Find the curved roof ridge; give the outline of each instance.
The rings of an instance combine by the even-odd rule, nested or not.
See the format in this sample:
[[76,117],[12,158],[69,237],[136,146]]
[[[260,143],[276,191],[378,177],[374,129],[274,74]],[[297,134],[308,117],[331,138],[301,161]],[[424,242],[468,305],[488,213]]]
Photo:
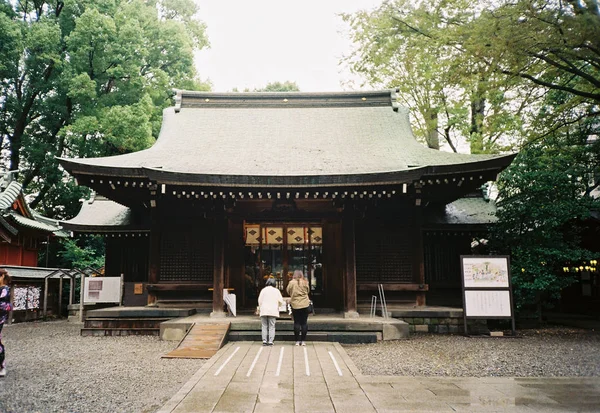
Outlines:
[[364,91],[324,92],[221,92],[190,91],[186,90],[175,90],[175,111],[178,112],[180,108],[219,107],[238,108],[251,107],[255,108],[261,107],[348,107],[393,106],[396,100],[396,90]]
[[22,187],[20,183],[16,181],[11,181],[5,190],[0,193],[0,210],[4,210],[10,208],[17,199],[21,193]]
[[287,181],[314,181],[314,177],[325,177],[334,183],[341,183],[375,179],[386,175],[412,173],[419,170],[424,174],[433,168],[437,174],[451,167],[477,169],[475,164],[497,159],[499,164],[490,167],[503,169],[509,163],[513,156],[475,155],[445,152],[427,148],[415,139],[409,120],[409,110],[396,104],[395,90],[317,93],[288,92],[258,93],[224,93],[179,91],[176,107],[165,108],[159,137],[152,147],[138,152],[108,157],[81,159],[61,159],[61,164],[72,173],[84,172],[102,175],[147,178],[149,170],[173,175],[170,180],[186,177],[195,182],[221,182],[234,183],[237,178],[252,182],[262,179],[271,185],[270,177],[278,177],[283,185]]

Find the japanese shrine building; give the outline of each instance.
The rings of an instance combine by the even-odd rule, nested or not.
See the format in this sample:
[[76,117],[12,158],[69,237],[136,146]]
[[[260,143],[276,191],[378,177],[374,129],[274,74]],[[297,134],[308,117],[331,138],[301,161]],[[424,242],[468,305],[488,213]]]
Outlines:
[[361,305],[368,305],[379,284],[384,284],[388,303],[445,304],[460,303],[459,255],[468,253],[472,235],[484,229],[489,217],[474,221],[470,212],[456,219],[459,208],[486,209],[484,199],[462,199],[492,179],[512,161],[514,155],[466,155],[428,149],[416,141],[411,131],[407,109],[397,106],[395,91],[308,93],[218,93],[178,91],[175,106],[165,109],[160,137],[150,149],[124,155],[86,159],[60,159],[61,165],[83,185],[90,187],[100,196],[83,204],[80,214],[63,226],[78,234],[104,234],[107,240],[106,275],[124,274],[126,283],[125,306],[150,303],[195,302],[221,315],[223,307],[223,288],[234,288],[239,307],[253,308],[265,277],[274,277],[283,291],[291,273],[298,268],[308,276],[315,306],[355,316]]

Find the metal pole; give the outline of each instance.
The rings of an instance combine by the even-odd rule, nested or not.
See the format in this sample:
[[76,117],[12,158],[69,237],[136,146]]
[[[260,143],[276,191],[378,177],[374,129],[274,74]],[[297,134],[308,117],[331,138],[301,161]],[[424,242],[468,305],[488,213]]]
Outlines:
[[378,287],[381,305],[382,313],[382,315],[386,320],[388,317],[387,305],[385,297],[384,289],[382,284],[378,284]]
[[373,318],[375,317],[376,313],[377,297],[376,295],[372,295],[371,302],[370,317]]

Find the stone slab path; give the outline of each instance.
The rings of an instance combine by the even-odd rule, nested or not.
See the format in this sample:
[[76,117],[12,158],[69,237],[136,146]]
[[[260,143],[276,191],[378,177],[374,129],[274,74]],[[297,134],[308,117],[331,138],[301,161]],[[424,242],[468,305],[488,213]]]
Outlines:
[[315,412],[471,412],[561,412],[600,411],[600,378],[452,378],[373,376],[362,376],[339,343],[311,342],[304,347],[286,343],[265,347],[257,342],[233,342],[220,349],[157,413],[212,412],[216,413]]

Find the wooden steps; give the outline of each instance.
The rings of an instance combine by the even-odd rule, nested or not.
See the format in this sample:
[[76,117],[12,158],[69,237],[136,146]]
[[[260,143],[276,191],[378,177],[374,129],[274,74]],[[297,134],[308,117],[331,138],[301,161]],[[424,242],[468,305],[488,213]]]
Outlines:
[[192,358],[207,359],[213,356],[225,343],[230,327],[231,323],[194,324],[192,327],[181,341],[178,347],[169,353],[161,357],[165,358]]

